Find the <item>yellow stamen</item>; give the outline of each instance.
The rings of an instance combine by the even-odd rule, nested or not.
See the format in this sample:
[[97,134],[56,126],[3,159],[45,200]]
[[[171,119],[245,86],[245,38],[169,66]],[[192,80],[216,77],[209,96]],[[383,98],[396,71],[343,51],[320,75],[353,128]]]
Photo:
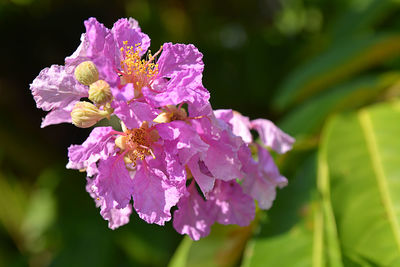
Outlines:
[[147,59],[141,59],[140,55],[142,51],[139,43],[134,46],[128,46],[126,41],[123,42],[123,47],[120,48],[122,59],[120,63],[121,69],[120,76],[121,74],[121,85],[132,83],[134,87],[135,91],[135,96],[140,96],[142,87],[150,87],[154,79],[158,73],[158,65],[153,62],[156,56],[161,50],[153,56],[149,50]]
[[125,153],[125,162],[133,164],[133,166],[136,166],[136,162],[138,159],[143,160],[145,157],[150,155],[154,158],[156,158],[151,148],[152,143],[158,139],[158,135],[154,134],[153,130],[149,130],[147,122],[144,122],[140,128],[132,129],[127,129],[124,133],[125,135],[118,137],[115,141],[116,146],[120,148]]

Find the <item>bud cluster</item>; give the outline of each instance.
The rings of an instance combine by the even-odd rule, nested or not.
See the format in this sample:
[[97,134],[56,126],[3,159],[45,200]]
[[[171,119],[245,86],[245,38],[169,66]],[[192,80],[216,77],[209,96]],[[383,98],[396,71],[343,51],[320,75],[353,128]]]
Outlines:
[[[110,114],[114,111],[109,107],[113,97],[111,91],[110,86],[105,80],[99,80],[99,72],[95,64],[91,61],[84,61],[75,68],[74,75],[76,80],[83,85],[89,86],[88,95],[89,100],[93,102],[93,104],[85,101],[77,102],[71,112],[72,123],[76,126],[82,128],[87,128],[92,126],[102,119],[110,116]],[[103,105],[103,109],[98,108]]]

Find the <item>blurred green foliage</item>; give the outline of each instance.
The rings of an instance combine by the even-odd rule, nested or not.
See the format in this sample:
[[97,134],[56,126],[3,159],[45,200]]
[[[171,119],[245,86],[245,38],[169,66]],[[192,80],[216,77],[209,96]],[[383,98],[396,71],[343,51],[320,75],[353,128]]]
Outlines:
[[[396,195],[400,177],[399,122],[400,66],[400,0],[253,0],[245,1],[121,0],[112,2],[101,0],[0,0],[0,30],[2,37],[0,44],[0,118],[2,123],[0,127],[0,266],[225,266],[399,266],[400,249],[400,200]],[[84,31],[83,21],[93,15],[110,28],[118,18],[130,16],[139,20],[142,30],[151,36],[153,51],[166,41],[195,44],[204,55],[204,83],[211,93],[214,108],[232,108],[252,118],[264,117],[274,121],[297,139],[294,149],[286,155],[276,158],[284,175],[289,179],[289,187],[279,191],[275,205],[267,212],[258,212],[256,220],[249,227],[223,226],[215,225],[210,236],[198,242],[183,238],[172,229],[171,222],[164,227],[148,225],[133,214],[129,224],[114,231],[108,229],[93,202],[86,192],[84,174],[64,169],[67,161],[66,148],[71,144],[81,143],[90,132],[67,125],[61,125],[40,129],[40,119],[45,114],[37,109],[27,86],[43,68],[60,63],[78,47],[80,34]],[[367,106],[378,102],[384,103],[372,108]]]

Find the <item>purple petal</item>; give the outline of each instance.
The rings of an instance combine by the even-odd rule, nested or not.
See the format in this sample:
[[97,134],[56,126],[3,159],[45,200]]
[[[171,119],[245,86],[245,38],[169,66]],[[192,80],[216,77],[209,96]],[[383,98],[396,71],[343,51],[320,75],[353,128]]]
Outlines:
[[90,18],[84,22],[86,30],[86,35],[85,35],[88,40],[90,44],[90,45],[86,51],[86,56],[90,57],[94,56],[103,52],[105,44],[106,37],[110,34],[110,30],[106,28],[103,24],[99,23],[94,17]]
[[177,105],[181,103],[187,102],[195,105],[198,109],[204,106],[208,101],[210,97],[208,92],[202,85],[201,78],[201,74],[191,70],[186,70],[178,73],[175,77],[171,79],[166,83],[158,88],[155,88],[153,91],[146,87],[142,88],[142,93],[146,99],[152,106],[157,107],[169,105]]
[[224,182],[224,181],[217,180],[215,186],[213,190],[209,195],[208,201],[212,202],[214,208],[216,212],[216,217],[218,222],[222,224],[236,224],[240,226],[245,226],[249,224],[254,219],[255,213],[255,207],[254,200],[248,195],[243,193],[241,186],[235,181]]
[[168,123],[164,123],[156,125],[156,128],[161,138],[164,139],[164,145],[169,153],[178,154],[182,165],[186,165],[190,158],[192,158],[195,154],[205,152],[209,147],[206,143],[202,141],[200,137],[195,130],[186,123],[182,121],[175,121]]
[[278,153],[282,154],[286,152],[291,149],[295,139],[285,133],[281,130],[274,124],[271,121],[263,119],[257,119],[252,121],[251,122],[251,128],[257,130],[260,136],[261,141],[267,146],[270,147]]
[[41,124],[41,128],[43,128],[47,126],[62,123],[72,123],[71,112],[77,101],[73,101],[67,106],[63,108],[57,108],[48,113],[45,118],[44,117]]
[[97,173],[97,169],[96,162],[101,158],[106,159],[110,155],[114,153],[114,140],[110,134],[113,128],[109,127],[95,127],[92,131],[86,141],[81,145],[71,145],[68,149],[69,161],[66,167],[70,169],[86,169],[89,177]]
[[94,18],[90,18],[84,22],[86,30],[86,33],[81,36],[81,43],[77,50],[69,57],[65,59],[66,68],[68,73],[72,73],[77,65],[84,61],[90,60],[94,62],[99,71],[100,79],[106,80],[112,87],[118,85],[119,78],[117,74],[116,69],[119,63],[119,51],[116,46],[113,36],[110,30],[100,23]]
[[132,212],[132,208],[131,204],[128,204],[125,208],[119,209],[115,208],[105,211],[101,211],[101,215],[102,215],[104,219],[109,221],[108,227],[113,230],[119,227],[128,223],[129,222],[129,218]]
[[193,158],[188,161],[187,165],[191,172],[196,182],[199,186],[204,195],[211,191],[214,186],[215,179],[205,165],[203,161],[200,161],[198,156],[194,156]]
[[246,117],[235,111],[229,110],[215,110],[214,113],[218,119],[221,119],[232,126],[232,130],[233,132],[236,136],[240,136],[243,140],[243,141],[247,143],[251,143],[253,140],[252,141],[252,136],[250,130],[250,122],[248,117]]
[[[282,187],[287,184],[287,179],[280,174],[278,169],[268,151],[260,146],[258,146],[259,163],[252,160],[247,160],[247,164],[244,166],[244,171],[245,175],[243,181],[242,186],[245,193],[251,196],[258,201],[259,207],[262,209],[269,209],[276,196],[276,186]],[[248,149],[247,154],[251,154]],[[244,153],[241,153],[241,157],[242,157]]]
[[187,179],[186,171],[184,165],[181,164],[177,155],[175,154],[169,153],[165,153],[165,158],[164,158],[166,166],[166,173],[168,174],[169,180],[171,185],[173,185],[178,188],[179,191],[184,191],[184,188],[186,184],[186,177]]
[[151,108],[151,106],[146,103],[138,102],[133,102],[128,104],[124,101],[113,102],[114,109],[115,107],[114,114],[120,118],[129,129],[138,128],[142,125],[143,121],[147,121],[152,123],[153,119],[158,115],[156,111]]
[[86,190],[95,201],[97,207],[101,207],[100,213],[105,220],[109,221],[108,227],[113,230],[129,222],[129,218],[132,211],[132,207],[130,203],[124,208],[115,208],[118,204],[114,201],[111,207],[106,205],[110,203],[107,203],[104,198],[103,198],[98,195],[98,189],[95,184],[95,179],[89,179],[88,177],[87,182]]
[[203,140],[209,145],[209,148],[202,158],[207,167],[215,178],[220,179],[226,181],[238,178],[242,176],[241,169],[241,163],[238,158],[237,153],[239,149],[240,145],[240,138],[232,136],[226,131],[222,131],[220,134],[220,138],[216,140],[210,138],[206,139],[203,136]]
[[281,188],[287,185],[288,183],[287,179],[283,176],[280,174],[279,170],[274,161],[268,150],[258,145],[257,144],[258,150],[258,160],[259,168],[265,176],[269,180],[275,185],[276,185]]
[[209,211],[208,205],[204,199],[200,196],[195,187],[193,182],[188,188],[186,193],[180,200],[177,205],[178,209],[174,213],[173,225],[177,232],[181,234],[185,234],[189,235],[191,239],[198,240],[202,237],[207,236],[210,232],[210,228],[216,219],[212,217]]
[[159,69],[159,77],[165,77],[172,78],[182,71],[187,70],[191,70],[200,73],[203,71],[204,65],[202,58],[203,56],[194,45],[191,44],[187,45],[183,44],[179,44],[165,43],[163,46],[163,50],[160,57],[158,61]]
[[119,48],[123,47],[123,42],[127,40],[127,45],[135,47],[136,44],[140,44],[141,50],[141,55],[145,54],[150,45],[150,39],[148,35],[142,32],[139,26],[137,21],[131,18],[129,20],[124,18],[118,20],[114,25],[112,29],[113,34],[119,49]]
[[134,207],[140,218],[149,223],[155,223],[160,225],[164,225],[166,221],[171,219],[170,209],[178,202],[180,197],[182,194],[177,188],[169,183],[168,179],[164,173],[158,169],[152,168],[151,169],[147,167],[143,164],[138,164],[137,169],[133,182],[133,193]]
[[49,68],[43,69],[30,86],[34,98],[38,108],[48,111],[58,108],[64,108],[68,106],[72,103],[78,101],[83,97],[87,97],[88,95],[87,89],[76,81],[73,75],[67,73],[64,66],[53,65]]
[[123,101],[127,102],[135,98],[134,91],[134,87],[132,83],[128,83],[121,88],[116,87],[112,87],[111,90],[115,100],[118,102],[119,101]]
[[125,208],[130,202],[133,191],[133,180],[130,176],[129,172],[126,168],[124,161],[122,157],[118,155],[110,157],[104,160],[100,160],[98,165],[98,174],[95,179],[94,184],[98,189],[98,197],[104,199],[104,202],[107,208],[119,208],[117,209]]
[[209,94],[202,84],[202,73],[204,65],[202,61],[202,54],[192,45],[175,44],[167,43],[163,45],[163,51],[157,63],[159,67],[159,72],[151,90],[148,88],[143,88],[142,92],[149,103],[156,107],[168,105],[177,105],[184,102],[194,104],[200,108],[208,102]]

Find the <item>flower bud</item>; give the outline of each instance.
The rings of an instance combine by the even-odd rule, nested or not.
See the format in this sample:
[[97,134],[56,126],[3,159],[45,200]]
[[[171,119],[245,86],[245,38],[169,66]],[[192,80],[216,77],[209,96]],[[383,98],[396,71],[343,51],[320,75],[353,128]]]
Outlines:
[[72,123],[76,126],[82,128],[87,128],[92,126],[98,122],[100,120],[109,115],[110,115],[109,112],[102,110],[98,109],[96,106],[91,103],[83,101],[81,102],[77,102],[74,107],[71,113]]
[[103,105],[111,101],[112,97],[112,95],[109,84],[105,81],[103,80],[98,80],[90,85],[89,90],[89,100],[90,100],[97,105]]
[[91,61],[87,61],[80,63],[75,69],[75,70],[74,74],[77,81],[84,85],[89,85],[95,82],[99,79],[99,74],[97,68],[93,62]]
[[182,108],[178,109],[176,106],[172,105],[167,105],[166,108],[167,109],[166,111],[159,114],[153,121],[157,123],[166,123],[177,120],[184,120],[187,118],[187,114],[185,110]]
[[171,122],[171,119],[173,115],[172,113],[163,112],[159,114],[153,121],[153,122],[160,123],[164,123]]
[[127,138],[126,136],[120,136],[116,138],[115,141],[115,145],[123,151],[124,149],[125,151]]

